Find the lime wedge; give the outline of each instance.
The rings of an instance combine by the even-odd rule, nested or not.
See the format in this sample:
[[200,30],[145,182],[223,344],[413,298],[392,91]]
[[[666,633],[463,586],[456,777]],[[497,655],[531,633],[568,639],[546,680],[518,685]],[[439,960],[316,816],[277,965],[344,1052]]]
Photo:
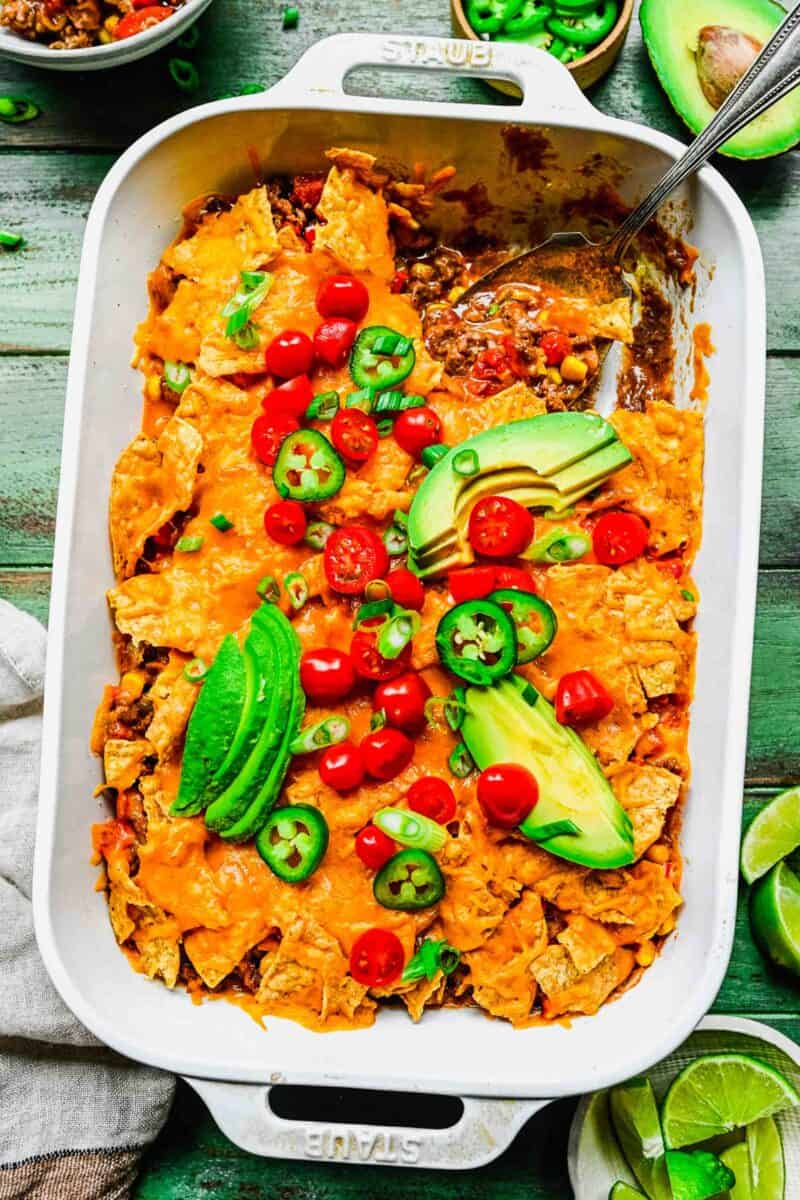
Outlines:
[[795,973],[800,975],[800,880],[784,862],[779,862],[753,889],[751,895],[751,922],[754,935],[763,949],[775,963]]
[[673,1149],[698,1143],[800,1104],[800,1095],[790,1081],[779,1072],[760,1060],[743,1054],[724,1053],[699,1057],[686,1066],[669,1088],[662,1107],[662,1127],[666,1146]]
[[772,1117],[766,1117],[751,1124],[747,1129],[746,1134],[754,1196],[759,1200],[784,1200],[785,1188],[785,1174],[783,1150],[779,1129]]
[[750,1167],[750,1156],[746,1143],[740,1142],[724,1150],[720,1155],[720,1159],[733,1173],[735,1177],[735,1183],[727,1194],[729,1200],[754,1200],[759,1194],[753,1190]]
[[664,1145],[658,1111],[652,1087],[648,1079],[638,1078],[612,1089],[609,1094],[609,1108],[614,1128],[626,1160],[638,1182],[652,1200],[671,1200],[672,1195],[664,1161]]
[[608,1200],[644,1200],[643,1194],[637,1189],[622,1181],[619,1181],[612,1186]]
[[681,1151],[668,1150],[665,1155],[668,1174],[674,1200],[709,1200],[729,1190],[735,1183],[734,1173],[715,1155],[705,1150]]
[[741,871],[746,881],[751,885],[779,861],[783,859],[800,845],[800,787],[794,787],[779,794],[760,811],[748,828],[743,841],[741,853]]

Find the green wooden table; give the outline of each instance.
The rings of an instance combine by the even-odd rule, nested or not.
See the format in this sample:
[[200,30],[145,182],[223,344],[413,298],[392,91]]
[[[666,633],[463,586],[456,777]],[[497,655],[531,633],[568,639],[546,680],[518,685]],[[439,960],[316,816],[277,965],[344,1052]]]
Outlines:
[[[193,56],[201,75],[201,90],[190,98],[178,91],[167,74],[167,52],[111,73],[77,76],[35,71],[0,60],[0,94],[26,95],[42,107],[42,117],[26,125],[0,125],[0,227],[22,232],[29,242],[21,253],[0,253],[0,594],[46,620],[68,349],[82,233],[91,198],[116,155],[144,130],[192,102],[216,98],[255,81],[269,86],[288,70],[311,42],[336,31],[449,33],[448,0],[352,0],[346,9],[330,0],[304,0],[298,30],[280,30],[281,0],[218,0],[201,20],[202,40]],[[780,786],[800,781],[800,610],[800,366],[800,287],[796,251],[800,214],[800,154],[751,165],[719,164],[745,201],[761,236],[768,281],[767,431],[758,608],[745,801],[746,820]],[[573,1104],[561,1101],[538,1115],[497,1163],[466,1176],[261,1160],[237,1150],[217,1131],[198,1098],[181,1085],[170,1122],[145,1163],[136,1194],[139,1200],[187,1200],[206,1195],[233,1199],[346,1200],[353,1196],[403,1200],[418,1188],[460,1200],[564,1200],[571,1195],[565,1172],[566,1140]],[[713,1010],[763,1018],[800,1041],[800,987],[776,976],[752,945],[743,896],[732,963]],[[680,136],[686,135],[655,84],[635,25],[617,67],[591,94],[598,108]],[[426,77],[414,85],[416,95],[500,104],[504,100],[480,82]],[[372,92],[393,86],[376,72],[357,77],[353,90]]]

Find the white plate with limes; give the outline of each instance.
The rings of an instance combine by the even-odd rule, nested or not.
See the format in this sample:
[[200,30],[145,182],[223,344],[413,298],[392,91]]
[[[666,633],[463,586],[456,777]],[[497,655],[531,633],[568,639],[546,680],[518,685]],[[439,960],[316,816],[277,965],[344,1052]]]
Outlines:
[[[721,1194],[733,1200],[800,1200],[800,1047],[781,1034],[760,1022],[730,1017],[708,1017],[675,1052],[646,1073],[660,1110],[660,1119],[647,1083],[616,1090],[615,1102],[629,1105],[628,1114],[615,1111],[617,1129],[624,1127],[626,1116],[635,1124],[643,1152],[634,1163],[636,1175],[623,1153],[612,1118],[609,1090],[592,1094],[580,1102],[572,1124],[569,1147],[569,1173],[576,1200],[640,1200],[646,1190],[656,1200],[667,1200],[672,1194],[662,1156],[665,1144],[676,1166],[685,1161],[690,1170],[722,1169],[723,1179],[737,1177],[736,1186]],[[715,1155],[695,1151],[696,1144],[714,1149]],[[713,1195],[709,1190],[695,1194]]]

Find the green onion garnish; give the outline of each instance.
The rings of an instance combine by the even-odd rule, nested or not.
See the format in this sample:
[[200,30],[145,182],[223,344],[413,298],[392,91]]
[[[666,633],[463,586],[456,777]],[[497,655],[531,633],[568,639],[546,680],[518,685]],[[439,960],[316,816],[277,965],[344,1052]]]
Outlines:
[[332,390],[314,396],[305,413],[305,419],[311,420],[330,421],[336,414],[340,405],[340,397],[338,391]]
[[189,662],[183,669],[183,675],[189,682],[196,683],[202,682],[208,673],[209,668],[201,657],[196,657]]
[[292,6],[288,6],[283,9],[282,18],[282,26],[284,30],[294,28],[298,25],[299,17],[299,8]]
[[477,474],[480,470],[480,464],[478,456],[475,450],[470,448],[466,448],[457,452],[452,459],[452,467],[454,472],[458,475],[464,477],[470,477]]
[[391,600],[391,590],[388,584],[383,580],[376,579],[368,582],[364,590],[364,596],[366,601],[373,601],[387,599]]
[[588,538],[582,534],[572,534],[564,527],[556,527],[535,541],[520,556],[530,561],[548,563],[560,563],[579,560],[588,552],[591,544]]
[[226,532],[234,527],[234,523],[228,519],[226,515],[220,511],[210,518],[210,523],[218,530],[222,532]]
[[302,573],[298,572],[291,572],[284,577],[284,586],[291,606],[294,611],[299,611],[307,601],[309,596],[309,590],[307,582]]
[[175,57],[170,59],[168,63],[169,72],[173,80],[180,90],[190,94],[198,89],[200,82],[199,74],[195,66],[187,60]]
[[258,583],[256,587],[256,594],[266,603],[277,603],[280,597],[280,585],[273,575],[265,575]]
[[372,412],[374,399],[374,390],[370,388],[363,388],[348,395],[345,402],[345,407],[350,408],[357,408],[368,414]]
[[350,721],[344,716],[337,715],[325,718],[304,730],[294,739],[290,746],[290,753],[295,754],[310,753],[332,745],[338,744],[346,740],[350,731]]
[[0,245],[10,250],[15,250],[23,248],[25,244],[24,236],[0,230]]
[[370,719],[370,731],[376,731],[382,729],[386,724],[387,720],[385,710],[381,708],[373,713]]
[[392,435],[394,426],[391,419],[386,418],[375,423],[379,438],[385,438]]
[[9,123],[19,123],[31,120],[40,115],[41,109],[32,102],[22,98],[3,96],[0,100],[0,120]]
[[396,509],[393,515],[393,524],[398,527],[406,531],[408,527],[408,513],[402,510]]
[[[427,475],[427,466],[422,463],[418,463],[413,466],[408,475],[406,480],[407,486],[412,486]],[[432,448],[429,447],[422,451],[423,459],[427,450]]]
[[448,977],[460,964],[461,952],[445,940],[434,940],[426,938],[406,965],[401,978],[401,982],[414,982],[423,978],[433,981],[440,972]]
[[463,723],[466,711],[463,688],[458,688],[449,696],[430,696],[425,703],[424,710],[425,718],[430,725],[438,727],[441,723],[440,719],[442,715],[452,731],[457,732]]
[[408,538],[406,529],[395,524],[393,524],[385,531],[382,539],[388,553],[392,557],[404,554],[408,551]]
[[235,332],[230,338],[241,350],[248,351],[258,348],[260,339],[257,328],[252,322],[248,321],[243,327]]
[[383,832],[402,845],[412,848],[436,852],[443,847],[447,839],[447,832],[442,825],[421,814],[396,808],[384,808],[374,814],[373,823]]
[[413,394],[407,394],[398,390],[388,390],[379,393],[374,401],[373,409],[374,415],[395,415],[400,412],[426,405],[425,397]]
[[368,601],[360,606],[357,611],[353,623],[353,629],[357,629],[365,622],[374,620],[379,617],[389,617],[394,608],[394,601],[389,597],[383,597],[376,600]]
[[179,394],[183,392],[191,381],[191,372],[189,367],[186,363],[170,360],[165,360],[163,378],[171,390]]
[[498,302],[494,302],[490,304],[487,310],[487,315],[491,317],[495,316],[500,310],[501,306]]
[[449,453],[449,447],[443,444],[434,444],[423,449],[421,455],[422,465],[427,468],[432,468],[444,457]]
[[185,30],[181,36],[177,40],[177,46],[188,51],[194,50],[200,41],[200,33],[198,25],[194,24]]
[[332,525],[324,521],[317,521],[309,523],[304,536],[304,541],[312,548],[318,551],[323,549],[334,528]]
[[459,742],[451,753],[448,759],[448,765],[452,773],[458,778],[466,778],[475,768],[474,762],[466,746],[463,742]]
[[251,323],[251,317],[267,296],[273,282],[273,275],[267,272],[241,272],[241,286],[221,311],[221,316],[227,319],[225,334],[244,350],[254,349],[259,343],[258,332]]
[[175,549],[180,552],[192,553],[200,550],[204,543],[204,538],[200,535],[184,536],[180,537],[175,545]]
[[399,610],[383,626],[378,633],[377,640],[377,649],[381,656],[388,659],[395,659],[400,655],[421,627],[421,619],[419,613],[406,610]]
[[692,592],[687,589],[681,589],[681,595],[683,599],[689,602],[694,602],[696,598]]

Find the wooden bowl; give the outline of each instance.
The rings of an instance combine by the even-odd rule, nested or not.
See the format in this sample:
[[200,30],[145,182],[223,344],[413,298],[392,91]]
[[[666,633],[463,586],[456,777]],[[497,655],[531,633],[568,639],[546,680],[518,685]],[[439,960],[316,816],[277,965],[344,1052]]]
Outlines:
[[[619,17],[616,24],[604,40],[591,49],[584,57],[566,66],[582,89],[590,87],[608,72],[618,56],[625,41],[633,14],[634,0],[623,0]],[[466,0],[451,0],[451,16],[453,32],[458,37],[476,41],[483,41],[468,23],[464,5]],[[489,80],[491,86],[508,95],[519,96],[519,89],[509,82]]]

